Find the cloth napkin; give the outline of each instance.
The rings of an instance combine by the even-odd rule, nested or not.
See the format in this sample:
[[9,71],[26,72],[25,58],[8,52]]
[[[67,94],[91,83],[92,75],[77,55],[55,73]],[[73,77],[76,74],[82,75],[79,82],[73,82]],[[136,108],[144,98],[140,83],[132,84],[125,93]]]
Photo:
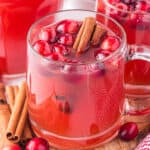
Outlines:
[[150,150],[150,134],[148,134],[136,148],[135,150]]

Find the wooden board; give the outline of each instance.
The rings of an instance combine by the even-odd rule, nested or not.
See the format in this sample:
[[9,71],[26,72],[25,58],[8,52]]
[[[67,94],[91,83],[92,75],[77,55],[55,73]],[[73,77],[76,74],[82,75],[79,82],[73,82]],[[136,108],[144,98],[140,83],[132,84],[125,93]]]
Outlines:
[[97,150],[134,150],[136,147],[141,141],[148,133],[149,131],[150,133],[150,119],[146,118],[148,119],[145,120],[144,121],[142,116],[138,117],[132,116],[134,117],[130,116],[125,116],[124,118],[125,122],[132,121],[137,122],[139,130],[139,133],[136,139],[129,142],[125,142],[121,140],[118,138],[117,138],[110,142],[96,149]]

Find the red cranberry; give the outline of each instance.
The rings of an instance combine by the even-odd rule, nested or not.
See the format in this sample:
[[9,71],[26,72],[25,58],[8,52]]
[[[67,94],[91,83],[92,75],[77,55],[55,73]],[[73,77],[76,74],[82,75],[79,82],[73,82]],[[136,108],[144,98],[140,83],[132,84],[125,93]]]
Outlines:
[[51,50],[50,46],[47,42],[42,40],[39,40],[37,41],[33,44],[33,48],[40,54],[44,56],[47,56],[51,54]]
[[55,42],[56,40],[56,33],[55,28],[42,28],[39,35],[39,39],[42,40],[50,42]]
[[50,147],[48,143],[45,139],[38,137],[36,137],[32,139],[26,144],[26,149],[24,150],[49,150]]
[[58,38],[58,43],[68,46],[69,46],[73,45],[74,41],[74,39],[72,35],[70,34],[62,34],[64,35],[60,35]]
[[118,10],[114,10],[117,11],[116,14],[123,17],[127,16],[127,12],[125,12],[129,10],[129,9],[128,5],[124,3],[120,2],[121,3],[117,3],[116,6],[115,4],[116,8],[120,9],[120,11]]
[[106,38],[102,41],[101,45],[101,49],[106,50],[113,52],[114,51],[120,46],[120,42],[118,38],[114,36],[106,36]]
[[149,12],[150,10],[150,3],[149,5],[146,1],[140,0],[142,1],[138,1],[135,7],[136,10],[147,11]]
[[2,150],[22,150],[22,148],[18,145],[14,144],[12,145],[8,145],[2,148]]
[[138,0],[123,0],[121,1],[127,4],[131,4],[136,2]]
[[136,123],[132,122],[127,122],[129,123],[125,123],[125,124],[121,126],[119,133],[119,137],[123,140],[128,141],[134,139],[138,134],[138,128]]
[[74,34],[72,33],[77,33],[79,29],[79,25],[77,21],[69,20],[64,20],[59,23],[58,24],[56,28],[56,31],[60,33],[69,33]]
[[60,54],[64,56],[69,54],[69,49],[67,49],[67,47],[61,44],[56,43],[56,45],[55,43],[52,47],[54,52],[57,52],[55,53]]
[[69,103],[67,101],[63,101],[59,103],[59,110],[62,112],[66,113],[70,113],[71,111]]

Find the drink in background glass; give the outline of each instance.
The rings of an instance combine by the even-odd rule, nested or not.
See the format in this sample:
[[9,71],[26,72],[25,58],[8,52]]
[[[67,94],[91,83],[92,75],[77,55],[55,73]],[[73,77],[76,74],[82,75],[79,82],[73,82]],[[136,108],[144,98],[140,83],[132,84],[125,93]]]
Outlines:
[[97,10],[106,14],[112,17],[118,21],[124,28],[126,32],[127,36],[127,40],[129,48],[129,53],[127,57],[127,61],[125,67],[125,83],[126,97],[128,102],[127,105],[128,113],[135,115],[141,115],[145,114],[145,115],[150,113],[150,37],[149,39],[150,31],[150,1],[148,0],[97,0]]
[[[46,138],[52,146],[62,149],[71,150],[75,149],[92,148],[97,146],[115,137],[121,122],[121,118],[123,111],[124,99],[123,76],[125,52],[126,52],[126,39],[124,31],[120,25],[115,21],[102,14],[98,14],[96,12],[79,10],[68,10],[49,15],[36,23],[31,27],[28,36],[28,67],[27,72],[28,92],[29,96],[28,103],[28,107],[29,115],[33,131],[39,136]],[[72,46],[80,29],[86,16],[96,18],[97,15],[99,16],[97,22],[105,32],[104,36],[99,37],[97,45],[93,46],[89,41],[86,48],[86,52],[76,53],[75,49]],[[48,30],[51,31],[49,38],[45,37],[43,33]],[[51,22],[51,18],[56,18]],[[82,40],[86,38],[86,35]]]
[[52,1],[46,0],[0,0],[0,53],[0,79],[4,82],[9,83],[13,80],[17,79],[18,78],[24,77],[26,70],[26,37],[28,29],[33,22],[39,18],[51,12],[58,10],[61,4],[61,0],[50,0]]

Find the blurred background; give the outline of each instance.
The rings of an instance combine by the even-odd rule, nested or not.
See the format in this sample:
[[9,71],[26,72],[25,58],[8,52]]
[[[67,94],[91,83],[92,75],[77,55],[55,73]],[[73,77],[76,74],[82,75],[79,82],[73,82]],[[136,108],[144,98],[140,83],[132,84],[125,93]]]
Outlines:
[[64,0],[63,5],[63,9],[82,9],[95,10],[95,9],[96,5],[95,7],[96,3],[95,5],[96,1],[97,0]]

